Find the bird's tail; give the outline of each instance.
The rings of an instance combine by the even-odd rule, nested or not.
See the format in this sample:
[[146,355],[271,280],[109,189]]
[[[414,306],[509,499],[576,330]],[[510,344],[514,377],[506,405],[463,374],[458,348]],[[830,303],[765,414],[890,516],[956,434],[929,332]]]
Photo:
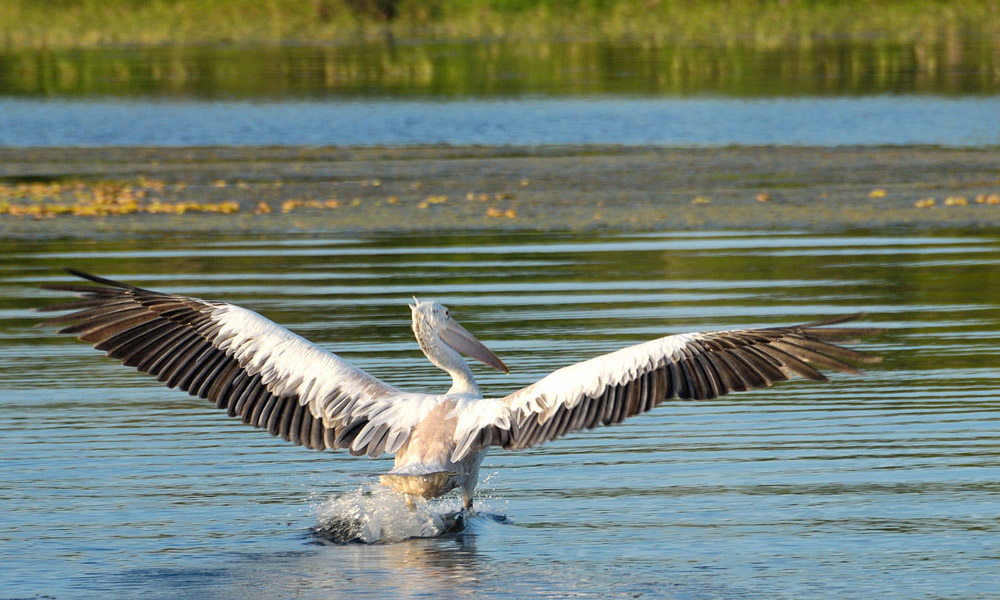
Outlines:
[[456,487],[454,479],[463,474],[449,471],[440,471],[431,473],[413,474],[402,474],[390,473],[381,475],[380,480],[381,484],[400,493],[429,499],[437,497]]

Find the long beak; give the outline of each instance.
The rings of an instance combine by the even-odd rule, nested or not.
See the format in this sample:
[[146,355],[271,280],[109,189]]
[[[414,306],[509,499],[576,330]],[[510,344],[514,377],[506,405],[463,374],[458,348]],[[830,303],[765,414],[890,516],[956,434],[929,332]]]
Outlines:
[[501,361],[499,357],[487,348],[463,327],[454,321],[450,321],[439,334],[442,341],[455,350],[505,373],[509,373],[508,367]]

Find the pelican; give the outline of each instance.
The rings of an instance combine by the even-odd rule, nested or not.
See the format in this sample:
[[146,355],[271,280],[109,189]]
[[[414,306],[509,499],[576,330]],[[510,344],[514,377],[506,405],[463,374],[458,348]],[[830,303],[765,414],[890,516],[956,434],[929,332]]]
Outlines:
[[501,398],[484,398],[463,355],[507,373],[506,364],[451,317],[449,309],[437,302],[414,300],[411,310],[412,329],[421,350],[434,365],[451,375],[452,385],[445,393],[407,392],[387,384],[257,313],[232,304],[149,290],[67,268],[67,272],[93,283],[47,285],[46,289],[77,293],[80,299],[39,309],[70,312],[45,321],[64,325],[59,333],[71,333],[124,364],[154,376],[161,382],[207,400],[248,424],[313,450],[345,449],[355,456],[395,455],[394,467],[379,481],[407,498],[437,498],[456,488],[461,490],[464,509],[472,509],[479,467],[489,447],[519,451],[553,440],[574,431],[621,423],[628,417],[648,411],[668,399],[710,399],[735,391],[745,391],[795,377],[828,381],[816,367],[857,374],[855,365],[877,363],[881,358],[831,343],[877,333],[877,329],[828,327],[862,317],[860,313],[803,325],[669,335],[562,368],[528,386]]

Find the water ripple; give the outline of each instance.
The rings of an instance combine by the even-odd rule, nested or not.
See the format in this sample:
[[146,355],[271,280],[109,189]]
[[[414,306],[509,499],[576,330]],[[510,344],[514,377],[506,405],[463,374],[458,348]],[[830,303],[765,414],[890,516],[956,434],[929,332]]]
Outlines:
[[[998,303],[983,286],[1000,275],[1000,244],[993,236],[871,236],[712,232],[623,235],[590,232],[585,239],[512,234],[497,248],[468,237],[411,238],[402,247],[389,237],[171,241],[152,251],[64,242],[33,244],[0,265],[0,384],[6,426],[0,429],[0,584],[8,596],[197,598],[334,597],[349,596],[519,598],[528,596],[726,598],[986,598],[999,588],[1000,449]],[[60,296],[37,286],[68,278],[51,265],[64,263],[144,285],[234,301],[254,308],[394,384],[421,390],[446,389],[448,379],[423,359],[412,340],[405,303],[411,295],[440,298],[515,369],[509,376],[477,369],[486,393],[505,394],[561,366],[654,337],[698,329],[774,325],[866,310],[866,322],[887,331],[860,346],[887,359],[858,377],[834,376],[832,385],[798,381],[706,402],[673,401],[618,427],[578,433],[539,449],[487,456],[478,501],[481,511],[509,515],[511,524],[476,519],[459,534],[381,545],[314,546],[307,535],[332,505],[356,507],[388,463],[303,451],[229,419],[203,401],[161,387],[37,323],[33,308]],[[378,521],[381,540],[420,536],[424,524],[397,510],[398,520]]]

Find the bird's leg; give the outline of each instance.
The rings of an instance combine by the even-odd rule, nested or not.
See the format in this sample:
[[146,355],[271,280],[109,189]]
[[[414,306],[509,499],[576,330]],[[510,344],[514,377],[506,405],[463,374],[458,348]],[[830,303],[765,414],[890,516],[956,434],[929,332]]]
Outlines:
[[463,512],[473,513],[473,497],[474,491],[477,481],[479,461],[483,460],[482,459],[483,452],[475,460],[474,464],[465,480],[461,486],[461,490],[463,502]]
[[416,510],[416,502],[411,494],[404,494],[404,497],[407,508],[412,512]]

